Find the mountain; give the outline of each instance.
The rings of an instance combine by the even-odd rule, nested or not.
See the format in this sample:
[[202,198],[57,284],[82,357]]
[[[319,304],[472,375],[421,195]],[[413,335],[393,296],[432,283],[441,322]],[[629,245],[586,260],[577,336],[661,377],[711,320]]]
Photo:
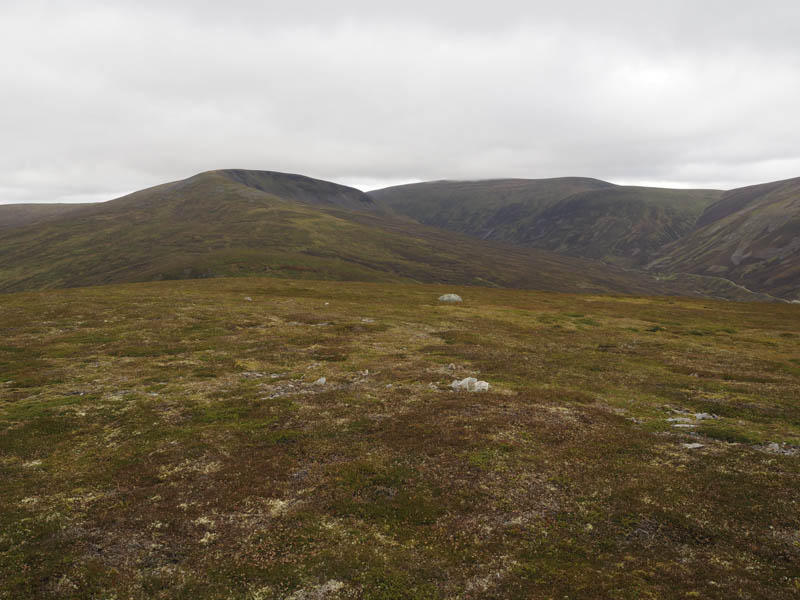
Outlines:
[[0,231],[11,228],[23,226],[59,217],[73,211],[77,210],[90,205],[84,204],[56,203],[44,204],[0,204]]
[[800,178],[746,187],[729,191],[664,189],[616,185],[592,179],[565,178],[537,180],[491,180],[475,182],[442,181],[393,187],[370,192],[370,196],[398,212],[423,223],[513,245],[547,250],[570,256],[589,258],[630,269],[649,270],[695,291],[714,294],[715,285],[730,290],[732,286],[790,300],[800,299]]
[[364,193],[356,189],[295,174],[231,169],[205,172],[183,180],[159,185],[104,203],[80,205],[13,205],[0,208],[0,291],[8,291],[172,279],[261,275],[280,277],[374,281],[407,281],[512,287],[571,292],[695,295],[738,300],[769,300],[798,298],[798,272],[800,179],[724,192],[709,190],[672,190],[624,186],[586,178],[423,183]]
[[712,190],[677,190],[616,185],[595,179],[579,178],[557,178],[536,180],[510,179],[464,182],[445,181],[398,186],[370,192],[370,196],[385,203],[397,212],[426,224],[462,232],[476,237],[595,259],[628,267],[645,264],[656,256],[660,248],[690,232],[707,207],[721,198],[723,192]]
[[660,256],[649,264],[649,269],[665,272],[684,272],[723,277],[751,289],[791,298],[800,297],[800,177],[783,181],[747,187],[726,192],[717,202],[708,207],[698,220],[696,228],[687,235],[665,247]]
[[223,170],[208,172],[141,191],[108,202],[81,207],[45,221],[0,231],[0,291],[10,291],[158,280],[252,275],[370,281],[412,281],[528,288],[557,291],[581,291],[650,294],[683,293],[671,283],[665,284],[650,276],[609,267],[593,261],[486,241],[477,241],[465,235],[429,227],[392,214],[383,201],[351,188],[298,175],[261,171]]

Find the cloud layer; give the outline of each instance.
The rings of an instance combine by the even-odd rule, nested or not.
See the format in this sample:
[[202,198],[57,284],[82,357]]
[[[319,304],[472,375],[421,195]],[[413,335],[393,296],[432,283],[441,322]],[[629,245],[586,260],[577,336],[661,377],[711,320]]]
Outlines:
[[614,181],[722,188],[800,175],[800,44],[796,35],[800,6],[796,1],[616,2],[438,2],[410,0],[400,3],[306,1],[289,8],[263,1],[77,1],[0,4],[0,90],[0,202],[104,200],[146,186],[216,168],[239,167],[297,172],[367,188],[404,181],[450,178],[592,176]]

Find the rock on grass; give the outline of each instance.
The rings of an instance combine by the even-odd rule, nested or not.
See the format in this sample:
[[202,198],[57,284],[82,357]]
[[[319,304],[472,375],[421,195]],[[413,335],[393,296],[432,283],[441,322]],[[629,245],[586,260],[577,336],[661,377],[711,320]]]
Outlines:
[[457,391],[482,392],[488,391],[490,387],[489,383],[485,381],[480,381],[473,377],[469,377],[462,380],[455,380],[451,383],[450,387]]

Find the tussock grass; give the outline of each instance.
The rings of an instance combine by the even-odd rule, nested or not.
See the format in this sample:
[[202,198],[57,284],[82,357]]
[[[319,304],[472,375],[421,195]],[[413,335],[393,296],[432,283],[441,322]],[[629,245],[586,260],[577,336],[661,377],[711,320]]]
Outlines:
[[[332,598],[794,598],[800,590],[799,456],[766,451],[772,441],[789,450],[800,445],[799,310],[797,306],[734,304],[678,299],[615,297],[420,285],[345,283],[248,278],[166,282],[2,295],[0,303],[0,598],[280,598],[335,582]],[[455,393],[447,385],[466,376],[477,376],[493,385],[489,394]],[[465,297],[462,306],[442,306],[435,298],[451,290]],[[693,413],[708,413],[716,418],[695,421]]]

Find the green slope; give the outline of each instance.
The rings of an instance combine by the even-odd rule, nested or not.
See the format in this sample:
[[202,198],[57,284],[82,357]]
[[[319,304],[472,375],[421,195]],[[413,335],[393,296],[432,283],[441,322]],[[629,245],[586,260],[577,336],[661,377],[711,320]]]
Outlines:
[[650,269],[669,272],[686,272],[724,277],[751,289],[763,291],[793,299],[800,298],[800,178],[737,189],[726,193],[719,201],[708,208],[698,221],[699,228],[664,249],[663,256],[651,262]]
[[477,182],[436,182],[394,187],[370,192],[371,196],[386,203],[396,211],[424,223],[466,233],[477,237],[597,259],[628,266],[638,266],[652,258],[662,246],[691,231],[706,207],[720,198],[722,192],[711,190],[677,190],[613,185],[599,180],[580,178],[561,178],[537,180],[493,180]]
[[91,205],[77,203],[73,204],[69,203],[43,203],[41,204],[0,204],[0,231],[23,226],[60,217],[70,212],[78,210]]
[[382,202],[351,188],[294,175],[265,172],[227,170],[207,172],[185,180],[161,185],[109,202],[87,207],[58,219],[0,233],[0,290],[7,291],[167,279],[252,275],[372,281],[423,281],[533,288],[549,290],[657,294],[673,290],[652,278],[583,260],[492,243],[433,228],[388,214]]

